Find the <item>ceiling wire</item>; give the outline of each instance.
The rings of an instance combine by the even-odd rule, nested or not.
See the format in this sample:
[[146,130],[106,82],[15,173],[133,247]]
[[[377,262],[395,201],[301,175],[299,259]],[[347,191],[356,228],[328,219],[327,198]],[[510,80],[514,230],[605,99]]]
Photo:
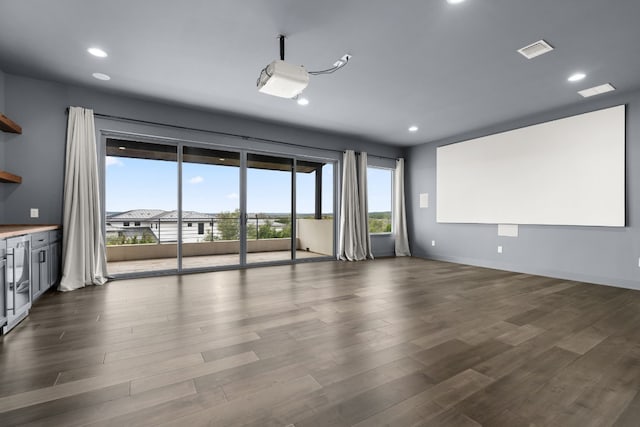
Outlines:
[[337,62],[334,66],[328,69],[317,71],[308,71],[308,74],[313,75],[331,74],[340,69],[344,67],[349,61],[349,57],[345,57],[344,62],[342,59]]

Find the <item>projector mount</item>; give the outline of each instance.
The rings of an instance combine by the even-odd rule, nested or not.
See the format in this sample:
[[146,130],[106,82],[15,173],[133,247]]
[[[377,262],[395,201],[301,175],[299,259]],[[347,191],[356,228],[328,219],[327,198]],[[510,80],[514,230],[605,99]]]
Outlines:
[[276,96],[295,99],[301,94],[308,84],[310,75],[316,76],[326,74],[331,74],[345,66],[352,57],[350,54],[345,54],[333,64],[333,66],[327,69],[316,71],[307,71],[304,67],[291,64],[285,62],[285,35],[279,35],[280,56],[280,60],[274,61],[261,70],[260,76],[257,80],[257,86],[259,91]]

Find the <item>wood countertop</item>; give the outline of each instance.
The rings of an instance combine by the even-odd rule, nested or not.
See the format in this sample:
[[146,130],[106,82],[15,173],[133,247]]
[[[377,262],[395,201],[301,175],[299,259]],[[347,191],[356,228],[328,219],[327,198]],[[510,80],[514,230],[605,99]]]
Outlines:
[[46,231],[61,229],[61,225],[30,225],[10,224],[5,225],[0,225],[0,239],[6,238],[39,232]]

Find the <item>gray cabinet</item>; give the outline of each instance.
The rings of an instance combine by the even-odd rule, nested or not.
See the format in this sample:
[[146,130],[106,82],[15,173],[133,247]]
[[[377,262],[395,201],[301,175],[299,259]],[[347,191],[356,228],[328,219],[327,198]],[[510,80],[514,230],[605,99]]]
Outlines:
[[61,247],[62,243],[62,231],[58,230],[30,233],[26,230],[25,234],[17,237],[6,237],[6,239],[0,239],[0,331],[5,334],[27,316],[32,303],[51,287],[57,284],[60,276]]

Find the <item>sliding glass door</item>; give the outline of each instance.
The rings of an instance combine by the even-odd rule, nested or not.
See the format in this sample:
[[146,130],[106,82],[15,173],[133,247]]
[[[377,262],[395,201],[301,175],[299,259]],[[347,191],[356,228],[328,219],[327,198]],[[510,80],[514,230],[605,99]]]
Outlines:
[[178,267],[178,179],[177,146],[108,139],[106,146],[105,173],[105,215],[108,270],[110,274],[133,274],[142,272],[175,271]]
[[334,185],[335,163],[290,157],[219,149],[180,143],[174,144],[151,143],[109,138],[106,143],[105,191],[107,259],[109,274],[122,276],[141,275],[148,273],[205,270],[257,264],[279,263],[334,256]]
[[277,157],[251,153],[247,155],[246,212],[246,256],[247,264],[291,260],[293,255],[292,246],[292,194],[293,172],[293,158]]
[[334,167],[333,163],[302,160],[296,162],[296,259],[306,259],[332,256],[334,252],[334,193],[333,189],[334,181]]
[[240,153],[185,146],[183,150],[182,165],[182,239],[181,252],[183,269],[202,269],[240,264]]

